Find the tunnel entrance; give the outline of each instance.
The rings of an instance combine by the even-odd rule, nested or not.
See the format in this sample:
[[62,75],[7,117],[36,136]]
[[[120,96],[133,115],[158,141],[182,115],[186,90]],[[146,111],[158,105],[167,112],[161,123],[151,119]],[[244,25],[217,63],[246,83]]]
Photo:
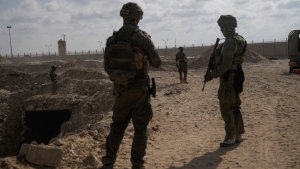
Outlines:
[[61,127],[62,123],[69,121],[71,116],[72,111],[70,110],[57,110],[53,111],[26,111],[25,114],[25,130],[23,134],[23,138],[24,138],[23,142],[26,143],[30,143],[31,141],[35,141],[38,143],[48,144],[52,138],[57,137],[58,134],[60,134]]

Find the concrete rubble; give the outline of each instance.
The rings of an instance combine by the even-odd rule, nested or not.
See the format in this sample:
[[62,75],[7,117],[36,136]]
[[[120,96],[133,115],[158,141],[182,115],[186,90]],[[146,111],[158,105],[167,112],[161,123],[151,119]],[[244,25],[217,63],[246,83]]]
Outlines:
[[27,144],[22,144],[18,157],[21,158],[23,158],[30,163],[38,165],[53,167],[58,167],[60,164],[62,159],[63,153],[62,149],[59,148],[54,146],[39,145]]

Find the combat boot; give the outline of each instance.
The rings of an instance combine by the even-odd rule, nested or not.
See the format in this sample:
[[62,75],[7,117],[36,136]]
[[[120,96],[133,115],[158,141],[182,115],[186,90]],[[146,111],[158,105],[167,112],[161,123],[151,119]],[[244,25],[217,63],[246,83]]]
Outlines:
[[228,147],[235,144],[235,139],[234,138],[230,139],[226,138],[228,139],[226,139],[222,142],[220,143],[220,147]]
[[185,80],[183,80],[183,83],[187,84],[188,82]]
[[242,134],[237,134],[235,139],[235,143],[241,143],[243,140]]

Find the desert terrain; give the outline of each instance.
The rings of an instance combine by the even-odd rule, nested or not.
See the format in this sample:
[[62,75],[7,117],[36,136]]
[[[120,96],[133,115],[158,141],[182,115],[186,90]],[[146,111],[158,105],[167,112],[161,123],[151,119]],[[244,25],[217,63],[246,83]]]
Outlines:
[[[203,78],[211,50],[198,57],[189,59],[187,84],[180,84],[173,57],[163,57],[163,64],[161,68],[157,69],[150,68],[149,74],[156,79],[157,87],[157,96],[151,99],[154,116],[148,127],[148,140],[147,153],[145,157],[145,168],[150,169],[276,169],[300,168],[300,76],[288,73],[288,60],[269,60],[254,51],[248,50],[243,68],[246,78],[244,85],[244,92],[240,95],[242,102],[242,112],[246,131],[243,142],[230,147],[224,148],[219,147],[219,143],[225,138],[224,124],[220,114],[217,93],[219,83],[218,78],[206,83],[205,90],[201,92],[203,84]],[[1,102],[0,113],[0,168],[11,169],[47,169],[51,167],[35,165],[17,157],[21,144],[26,141],[24,131],[27,125],[23,115],[34,110],[54,110],[69,109],[76,104],[76,111],[72,108],[70,120],[62,124],[60,133],[51,139],[48,144],[56,146],[63,150],[63,157],[60,164],[59,169],[95,169],[101,165],[101,157],[105,151],[104,146],[105,138],[109,131],[109,125],[111,121],[113,101],[112,90],[112,84],[104,72],[101,60],[76,60],[72,62],[54,61],[15,65],[1,57],[0,76],[0,98]],[[130,123],[127,129],[115,164],[115,169],[130,169],[130,151],[133,134],[133,127]],[[59,87],[57,95],[51,95],[51,83],[49,79],[50,65],[57,65]]]

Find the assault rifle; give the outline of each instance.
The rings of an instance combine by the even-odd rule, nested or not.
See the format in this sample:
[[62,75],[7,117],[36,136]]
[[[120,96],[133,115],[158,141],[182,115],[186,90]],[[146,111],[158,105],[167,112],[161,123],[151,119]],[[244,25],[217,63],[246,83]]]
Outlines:
[[[208,65],[207,70],[205,76],[209,74],[212,69],[213,71],[213,63],[215,55],[216,49],[218,46],[220,39],[218,38],[217,37],[216,42],[214,46],[213,52],[211,54]],[[203,92],[204,90],[204,88],[207,81],[204,79],[204,84],[202,90]]]
[[149,87],[150,94],[153,95],[151,96],[155,98],[156,96],[156,83],[154,78],[152,78],[152,84],[150,89]]

